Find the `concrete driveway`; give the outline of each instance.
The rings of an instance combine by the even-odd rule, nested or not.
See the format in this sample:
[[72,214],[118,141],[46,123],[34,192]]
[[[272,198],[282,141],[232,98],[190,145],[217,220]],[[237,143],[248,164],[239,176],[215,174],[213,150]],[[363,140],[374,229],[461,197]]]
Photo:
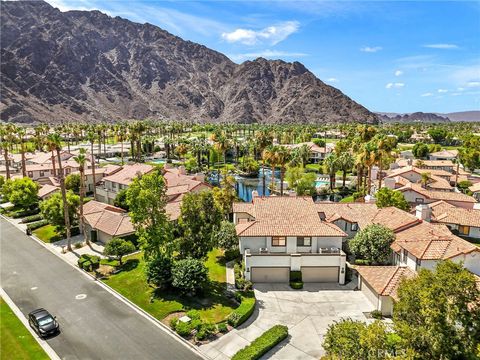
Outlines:
[[305,284],[304,290],[292,290],[288,284],[255,284],[255,293],[257,300],[257,307],[255,312],[246,323],[215,341],[200,347],[201,351],[214,360],[228,359],[240,349],[247,345],[265,331],[274,325],[279,324],[287,325],[289,329],[289,338],[280,344],[265,355],[263,359],[318,359],[325,353],[322,347],[323,337],[329,324],[336,320],[347,317],[360,320],[366,320],[364,312],[372,311],[373,307],[364,295],[359,291],[353,291],[356,281],[344,286],[340,286],[336,284]]

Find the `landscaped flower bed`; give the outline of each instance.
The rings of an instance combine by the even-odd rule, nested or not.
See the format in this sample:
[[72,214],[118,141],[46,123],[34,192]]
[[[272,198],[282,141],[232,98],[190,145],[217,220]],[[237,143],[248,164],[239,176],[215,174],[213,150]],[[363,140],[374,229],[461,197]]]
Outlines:
[[232,360],[257,360],[265,354],[283,340],[288,337],[288,330],[287,326],[281,325],[275,325],[260,336],[256,339],[249,345],[237,352],[232,358]]

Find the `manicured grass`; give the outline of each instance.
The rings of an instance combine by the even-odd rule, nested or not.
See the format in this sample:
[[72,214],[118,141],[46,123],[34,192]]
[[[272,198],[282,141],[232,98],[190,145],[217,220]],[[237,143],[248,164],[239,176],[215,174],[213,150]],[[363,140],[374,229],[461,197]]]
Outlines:
[[0,332],[1,336],[0,347],[0,360],[37,360],[50,359],[33,337],[13,312],[4,300],[0,298]]
[[202,320],[215,323],[224,321],[229,314],[233,311],[234,304],[224,296],[226,271],[224,260],[219,250],[214,250],[209,254],[206,264],[209,270],[210,284],[204,291],[203,295],[199,295],[192,297],[180,296],[177,291],[159,291],[155,292],[155,289],[147,284],[144,271],[145,264],[142,253],[136,254],[125,258],[126,266],[126,270],[111,276],[103,281],[108,285],[155,317],[160,320],[164,318],[172,312],[183,311],[187,311],[193,309],[199,310],[200,314]]
[[55,242],[61,240],[61,236],[57,232],[55,226],[51,225],[47,225],[34,230],[33,233],[34,235],[44,242],[49,243]]
[[346,197],[341,200],[340,199],[340,203],[349,203],[354,202],[353,195]]

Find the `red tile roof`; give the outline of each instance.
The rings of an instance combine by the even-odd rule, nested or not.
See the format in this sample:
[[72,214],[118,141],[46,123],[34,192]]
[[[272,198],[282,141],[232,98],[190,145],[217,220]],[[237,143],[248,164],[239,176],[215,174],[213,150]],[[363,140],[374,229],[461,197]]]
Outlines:
[[335,225],[324,221],[321,221],[317,210],[311,197],[275,197],[254,197],[252,203],[252,216],[256,219],[250,222],[237,225],[237,234],[240,236],[252,237],[257,236],[316,236],[325,237],[329,236],[338,237],[343,237],[347,235]]
[[151,172],[154,168],[153,166],[145,164],[133,164],[129,165],[124,165],[122,169],[116,172],[109,176],[103,178],[103,181],[109,181],[120,184],[125,185],[130,185],[133,179],[139,175],[142,175]]
[[85,204],[83,209],[84,211],[84,219],[93,229],[101,231],[111,236],[123,236],[131,234],[135,232],[135,230],[128,214],[123,209],[92,200]]
[[403,278],[411,278],[415,276],[415,272],[408,267],[388,266],[357,266],[356,269],[365,281],[367,283],[374,289],[377,294],[384,296],[390,296],[396,300],[397,300],[397,290],[400,283]]
[[428,205],[432,210],[432,220],[442,223],[449,224],[453,224],[469,226],[474,227],[480,227],[480,210],[474,209],[467,209],[456,207],[443,201],[437,201],[439,202],[432,203]]
[[474,198],[465,194],[449,191],[443,191],[429,190],[424,188],[419,184],[409,184],[396,190],[403,192],[408,191],[413,191],[418,193],[430,199],[437,200],[453,201],[474,203],[477,201]]

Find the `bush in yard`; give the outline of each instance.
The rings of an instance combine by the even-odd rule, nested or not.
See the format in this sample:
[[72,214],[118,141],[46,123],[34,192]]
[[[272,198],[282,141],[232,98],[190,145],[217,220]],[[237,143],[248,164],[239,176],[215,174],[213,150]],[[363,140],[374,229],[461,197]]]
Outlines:
[[208,281],[208,270],[202,261],[197,259],[188,258],[177,261],[173,266],[172,271],[172,286],[178,289],[183,294],[193,295],[203,288]]
[[215,245],[223,249],[227,252],[238,251],[239,241],[234,224],[229,221],[224,220],[220,223],[220,227],[213,235],[213,241]]
[[228,316],[227,321],[231,326],[236,327],[240,325],[246,321],[253,313],[255,309],[255,305],[256,301],[253,291],[250,291],[242,293],[241,302],[240,306],[237,308]]
[[297,282],[291,281],[290,283],[290,287],[293,289],[302,289],[303,287],[303,282]]
[[290,282],[301,282],[302,280],[302,275],[301,271],[290,271]]
[[131,253],[135,251],[135,247],[132,243],[121,238],[112,238],[105,246],[103,254],[109,256],[115,256],[119,262],[120,266],[122,265],[122,260],[123,256]]
[[250,344],[239,351],[232,357],[232,360],[256,360],[260,358],[279,343],[288,337],[288,330],[287,326],[281,325],[275,325],[264,333]]
[[191,319],[193,320],[197,320],[200,319],[200,314],[198,310],[191,310],[187,312],[186,315],[187,316]]
[[372,317],[373,318],[378,320],[382,319],[382,315],[381,311],[377,310],[372,310],[370,314]]
[[38,193],[39,185],[30,178],[26,177],[12,180],[7,180],[4,185],[5,191],[5,197],[12,203],[17,206],[24,208],[28,208],[34,205],[38,204]]
[[11,216],[11,217],[16,219],[38,214],[40,211],[41,210],[37,207],[35,207],[31,209],[17,211],[12,213]]
[[180,336],[184,337],[188,337],[191,333],[193,329],[192,328],[190,323],[186,323],[181,321],[178,321],[175,327],[175,330]]
[[[42,215],[51,224],[55,226],[59,229],[63,230],[65,227],[64,209],[63,204],[62,194],[58,193],[54,193],[49,199],[45,200],[40,203],[40,207]],[[73,225],[76,223],[78,211],[78,208],[80,204],[80,200],[79,196],[74,194],[72,191],[67,191],[67,201],[69,213],[70,220],[70,224]]]
[[41,214],[37,214],[35,215],[27,216],[21,220],[21,223],[30,223],[36,221],[42,220],[43,219]]
[[32,231],[39,228],[49,224],[50,223],[46,220],[39,220],[41,221],[34,222],[27,224],[27,229],[31,231]]
[[218,331],[222,333],[226,333],[228,330],[227,324],[224,322],[220,323],[217,326]]
[[358,258],[369,261],[373,264],[388,264],[390,260],[391,252],[390,246],[396,238],[392,230],[382,225],[372,224],[363,229],[355,235],[355,237],[350,241],[349,246],[352,253]]
[[147,281],[152,284],[159,288],[166,288],[170,286],[172,282],[172,262],[171,258],[161,254],[151,260],[146,262],[145,272],[146,272]]
[[86,271],[90,272],[95,270],[99,268],[100,263],[100,259],[98,256],[86,254],[82,254],[78,260],[77,262],[78,266]]
[[217,328],[216,328],[215,324],[211,323],[202,323],[199,328],[196,334],[196,339],[201,341],[216,333]]
[[177,317],[174,317],[170,319],[170,323],[169,323],[171,328],[174,329],[175,329],[178,322],[179,321]]

